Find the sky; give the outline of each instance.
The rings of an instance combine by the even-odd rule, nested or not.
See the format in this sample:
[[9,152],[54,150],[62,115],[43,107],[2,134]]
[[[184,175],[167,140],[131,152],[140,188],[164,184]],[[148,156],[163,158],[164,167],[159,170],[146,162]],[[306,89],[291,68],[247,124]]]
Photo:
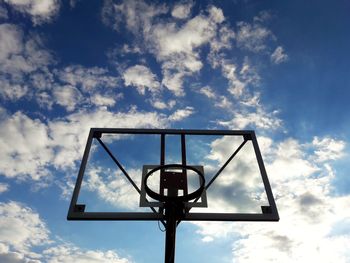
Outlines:
[[[191,262],[350,262],[350,181],[348,173],[350,122],[349,116],[350,80],[350,33],[350,1],[299,1],[265,1],[243,0],[203,1],[21,0],[0,0],[0,262],[106,262],[119,263],[163,262],[164,253],[164,234],[157,222],[120,221],[116,222],[73,222],[65,219],[90,127],[255,130],[280,215],[280,222],[192,222],[180,223],[177,233],[176,262]],[[128,203],[135,199],[135,193],[127,189],[110,165],[99,161],[99,151],[94,148],[95,163],[90,166],[85,193],[91,207],[106,204],[109,209],[117,209],[116,203],[122,203],[122,209],[129,209]],[[225,139],[207,142],[203,160],[220,162],[231,149]],[[236,179],[243,175],[252,157],[247,151],[230,170]],[[236,184],[258,191],[257,181],[246,176],[244,181],[230,178],[231,194]],[[227,197],[224,207],[241,208],[252,200],[245,198],[235,202]],[[138,181],[141,166],[130,165],[131,172]],[[134,145],[124,145],[121,155],[137,150]],[[218,202],[214,195],[212,203]]]

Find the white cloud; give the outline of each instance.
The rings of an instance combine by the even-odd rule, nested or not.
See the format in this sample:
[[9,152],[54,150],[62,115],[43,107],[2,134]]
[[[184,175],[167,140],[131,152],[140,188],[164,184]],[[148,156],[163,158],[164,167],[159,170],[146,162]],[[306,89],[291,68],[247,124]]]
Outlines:
[[153,107],[157,108],[158,109],[166,109],[168,105],[164,102],[162,101],[156,100],[158,101],[154,101],[153,103]]
[[151,103],[154,108],[162,110],[165,109],[171,109],[176,105],[176,101],[174,100],[170,100],[167,102],[157,99],[153,99],[155,100],[151,100]]
[[225,77],[229,80],[229,86],[228,91],[233,95],[238,98],[239,97],[243,94],[246,85],[247,84],[243,82],[238,78],[236,70],[237,70],[237,66],[233,64],[225,63],[223,63],[222,66],[222,72]]
[[11,251],[10,250],[9,246],[6,246],[0,243],[0,261],[6,263],[25,263],[27,262],[40,263],[40,261],[37,261],[30,258],[25,257],[22,253],[15,252]]
[[232,94],[234,98],[242,100],[242,99],[246,99],[249,95],[247,88],[248,85],[254,86],[258,86],[260,82],[260,77],[257,71],[256,67],[253,66],[247,57],[244,58],[244,61],[241,66],[239,66],[229,60],[221,58],[219,60],[217,56],[213,58],[209,58],[211,65],[215,68],[220,66],[222,75],[224,77],[228,80],[228,89],[227,87],[228,92]]
[[186,22],[186,23],[183,27],[179,28],[174,24],[160,25],[154,25],[152,29],[152,34],[149,38],[154,50],[153,52],[162,63],[163,75],[164,77],[162,83],[177,96],[184,96],[183,80],[185,76],[189,76],[199,71],[203,65],[199,58],[200,56],[197,48],[207,43],[215,36],[215,32],[217,25],[216,21],[203,15],[199,15]]
[[227,109],[232,109],[233,106],[232,103],[227,97],[222,95],[216,94],[212,88],[208,86],[207,86],[200,88],[199,93],[200,93],[204,95],[208,98],[212,100],[212,102],[216,108],[217,107]]
[[120,98],[122,96],[120,95],[113,96],[116,98],[114,98],[110,96],[104,96],[100,94],[95,94],[91,97],[91,101],[94,105],[101,106],[114,106],[116,103],[116,99]]
[[217,24],[220,23],[215,16],[211,17],[211,16],[198,15],[190,20],[184,25],[180,28],[177,27],[175,23],[163,24],[157,24],[152,27],[152,31],[151,40],[154,44],[156,49],[155,55],[160,59],[164,59],[168,56],[178,53],[184,53],[196,57],[196,53],[194,53],[194,49],[208,42],[212,38],[214,37]]
[[199,94],[200,93],[206,96],[207,97],[212,99],[216,97],[216,95],[214,91],[213,91],[211,87],[207,86],[203,87],[199,90]]
[[329,160],[336,160],[341,158],[344,156],[345,142],[341,140],[336,140],[330,137],[318,138],[320,137],[314,137],[312,144],[315,148],[315,152],[316,160],[319,162],[323,162]]
[[31,72],[36,68],[36,65],[32,65],[30,62],[30,58],[32,54],[28,53],[25,47],[25,42],[22,30],[18,27],[14,25],[10,24],[1,24],[0,27],[0,69],[3,73],[7,73],[12,75]]
[[44,41],[38,35],[34,35],[27,39],[24,46],[25,50],[26,58],[29,61],[33,68],[38,69],[36,68],[42,67],[44,71],[46,69],[45,65],[46,66],[54,64],[55,62],[52,57],[51,52],[44,48]]
[[235,233],[235,228],[232,223],[233,222],[214,222],[216,221],[201,222],[199,221],[197,222],[194,221],[190,223],[193,224],[197,226],[198,228],[196,231],[196,233],[202,236],[202,237],[201,241],[206,243],[209,242],[214,242],[216,241],[214,240],[227,238],[231,236]]
[[260,128],[261,129],[278,129],[282,127],[282,121],[277,117],[278,111],[268,112],[259,104],[260,94],[258,93],[252,93],[251,88],[258,86],[260,82],[260,77],[255,67],[251,63],[247,57],[245,57],[243,63],[240,67],[226,59],[223,59],[218,62],[221,68],[222,75],[228,80],[228,84],[227,91],[234,96],[230,96],[218,94],[211,87],[205,87],[198,91],[212,100],[214,105],[218,107],[230,110],[228,113],[233,116],[231,120],[222,120],[218,121],[219,124],[232,129],[244,129],[251,126]]
[[19,111],[11,116],[4,115],[1,117],[0,134],[1,155],[0,169],[2,174],[8,177],[26,178],[30,178],[34,180],[38,180],[49,175],[48,171],[46,169],[53,157],[53,152],[50,147],[50,139],[48,135],[48,130],[45,124],[38,120],[33,120]]
[[31,209],[19,203],[13,201],[6,203],[0,203],[0,244],[2,244],[3,248],[9,246],[15,249],[15,251],[23,253],[28,254],[31,247],[50,243],[49,236],[49,231],[46,226],[44,222],[40,219],[38,214]]
[[30,82],[34,89],[42,91],[47,90],[51,90],[54,86],[54,76],[50,71],[46,70],[38,72],[37,72],[30,74]]
[[155,92],[159,91],[160,85],[155,74],[152,73],[150,69],[142,65],[135,65],[135,66],[128,68],[123,74],[124,81],[126,86],[135,86],[140,94],[144,95],[145,94],[145,90],[147,89],[151,92]]
[[[107,202],[116,207],[124,209],[133,210],[137,210],[139,207],[140,195],[132,186],[127,180],[121,172],[116,173],[108,169],[107,170],[101,167],[93,167],[89,169],[87,176],[87,189],[98,194],[99,198]],[[142,172],[134,169],[127,169],[128,175],[133,179],[136,184],[140,189],[141,183],[141,177],[137,176]]]
[[130,0],[128,1],[124,1],[120,4],[116,4],[112,1],[105,1],[101,12],[102,20],[105,24],[110,26],[116,30],[120,30],[121,24],[125,23],[128,30],[136,34],[144,33],[148,32],[151,26],[154,17],[168,12],[168,8],[164,5],[149,5],[143,1]]
[[0,79],[0,86],[1,84],[0,94],[4,99],[15,101],[25,96],[28,92],[28,86],[24,84],[14,84],[9,81],[5,79]]
[[[233,252],[233,257],[239,262],[256,262],[257,257],[262,262],[284,261],[282,262],[307,262],[311,260],[316,260],[323,263],[334,262],[334,260],[341,262],[346,262],[349,255],[349,246],[350,236],[346,232],[339,235],[333,235],[332,230],[338,224],[337,220],[350,217],[339,210],[349,205],[349,198],[331,198],[324,192],[322,197],[326,196],[328,200],[321,200],[320,203],[312,203],[301,209],[298,194],[294,194],[291,188],[287,195],[280,199],[280,209],[281,221],[271,226],[263,224],[252,225],[249,231],[247,225],[243,226],[240,224],[241,230],[241,234],[246,236],[234,243]],[[306,188],[317,182],[313,181],[309,183],[298,182]],[[309,216],[309,220],[305,219]],[[310,219],[312,216],[314,220]]]
[[[119,78],[112,76],[106,69],[98,67],[86,67],[79,65],[73,65],[62,68],[64,69],[55,69],[51,72],[47,70],[31,74],[31,83],[34,87],[33,91],[35,95],[35,98],[40,106],[51,109],[54,104],[60,105],[66,108],[67,111],[73,111],[79,106],[90,104],[98,106],[111,106],[115,105],[117,99],[121,98],[122,94],[114,93],[114,88],[116,88],[119,81]],[[90,99],[85,99],[85,97],[90,97]]]
[[221,9],[214,6],[210,6],[209,11],[209,15],[212,20],[217,23],[222,23],[225,19],[224,14],[223,16],[223,11]]
[[[210,52],[209,57],[214,58],[218,55],[216,53],[224,49],[230,49],[232,46],[232,41],[235,37],[235,32],[225,25],[223,25],[219,30],[217,33],[217,37],[210,41]],[[215,60],[215,59],[211,59],[212,65],[215,69],[215,66],[218,62],[221,59],[217,59],[218,61]]]
[[185,19],[189,17],[191,13],[191,10],[193,6],[194,2],[190,1],[186,3],[180,3],[175,5],[172,10],[171,13],[172,16],[179,19]]
[[238,26],[238,30],[236,35],[236,39],[238,47],[257,53],[265,50],[267,46],[266,47],[266,42],[269,38],[273,38],[273,35],[271,31],[265,27],[257,23],[251,24],[244,22],[240,22],[236,25]]
[[185,73],[181,72],[172,73],[172,72],[168,70],[164,70],[163,72],[163,76],[162,85],[163,85],[173,92],[175,96],[184,96],[185,94],[183,86],[183,78],[185,77]]
[[213,238],[209,236],[204,236],[206,237],[202,238],[202,241],[205,242],[212,242],[214,239]]
[[223,96],[219,96],[216,101],[215,100],[214,106],[225,109],[231,109],[233,108],[233,104],[232,103],[227,97]]
[[1,84],[0,95],[6,99],[15,100],[13,101],[26,97],[31,97],[32,92],[26,79],[32,73],[36,71],[46,71],[48,65],[54,62],[50,53],[50,52],[43,48],[42,40],[37,36],[31,33],[30,37],[26,37],[18,26],[10,24],[0,24],[0,82]]
[[11,55],[13,54],[17,54],[22,51],[23,47],[22,40],[22,33],[20,29],[14,25],[8,24],[1,24],[0,27],[0,61],[2,61],[7,58]]
[[253,66],[248,57],[245,57],[243,62],[241,66],[241,70],[239,72],[240,76],[247,86],[247,84],[251,84],[256,86],[259,84],[260,80],[260,76],[256,67]]
[[174,113],[169,116],[169,120],[172,121],[179,121],[184,119],[188,117],[194,113],[194,108],[189,106],[184,109],[179,109],[174,112]]
[[51,110],[54,103],[53,99],[52,101],[52,97],[49,93],[45,92],[38,92],[35,97],[37,102],[41,108],[46,108],[50,110]]
[[0,194],[5,192],[8,191],[9,187],[9,185],[5,183],[0,183]]
[[174,93],[175,96],[184,96],[185,94],[183,84],[185,76],[190,76],[195,73],[199,71],[202,67],[202,63],[197,57],[190,54],[180,53],[172,56],[167,60],[162,63],[162,69],[163,77],[162,84],[167,88]]
[[[48,262],[52,263],[65,262],[99,262],[126,263],[131,262],[129,259],[119,256],[116,251],[110,250],[105,251],[97,250],[88,250],[80,248],[72,244],[65,243],[59,244],[50,239],[50,232],[46,225],[40,217],[38,213],[21,203],[11,201],[7,203],[0,202],[0,261],[8,263],[33,263]],[[40,251],[40,247],[46,247],[45,251]]]
[[[177,96],[182,96],[185,94],[183,84],[184,78],[192,75],[200,70],[203,66],[200,57],[198,48],[210,42],[216,34],[217,26],[223,22],[224,18],[222,10],[213,6],[209,7],[206,11],[206,14],[200,14],[188,20],[181,26],[171,21],[162,22],[162,19],[155,20],[154,18],[161,14],[168,12],[168,8],[164,5],[159,6],[149,5],[142,1],[126,1],[118,5],[111,2],[105,5],[105,9],[102,16],[104,21],[108,20],[107,23],[111,25],[111,19],[115,28],[119,28],[124,17],[127,29],[134,33],[139,40],[141,34],[143,43],[148,51],[149,49],[161,64],[163,76],[162,84]],[[180,4],[172,10],[174,15],[185,16],[184,7],[180,7]]]
[[73,65],[64,68],[63,70],[54,70],[55,74],[61,82],[69,84],[74,87],[78,87],[87,92],[92,91],[96,89],[101,87],[105,88],[109,88],[116,87],[118,83],[118,78],[108,75],[108,70],[98,67],[93,67],[89,68],[79,65]]
[[55,103],[56,103],[66,108],[67,111],[71,111],[75,110],[76,106],[80,104],[83,100],[83,97],[79,90],[74,87],[69,85],[64,85],[66,86],[59,86],[55,87],[53,91],[53,95],[55,99]]
[[7,177],[22,179],[31,179],[41,183],[45,182],[45,178],[50,179],[49,167],[53,166],[57,168],[65,169],[74,166],[76,160],[80,160],[82,152],[85,146],[87,136],[91,127],[165,127],[168,121],[165,115],[160,115],[154,112],[141,112],[133,108],[126,112],[113,113],[104,108],[100,108],[89,112],[81,111],[56,120],[51,120],[48,124],[44,123],[37,119],[32,119],[21,112],[9,116],[2,108],[0,122],[0,148],[2,149],[0,153],[0,170],[3,175]]
[[279,64],[288,60],[288,55],[284,53],[284,51],[283,47],[280,46],[275,49],[275,50],[271,55],[271,61],[276,64]]
[[270,129],[274,130],[278,129],[282,127],[282,120],[275,116],[279,113],[277,111],[270,113],[266,112],[261,106],[254,108],[254,112],[237,112],[233,113],[234,115],[233,119],[226,121],[218,121],[218,123],[231,129],[245,129],[252,126],[261,129]]
[[104,263],[127,263],[131,262],[129,259],[121,257],[114,251],[112,250],[103,251],[99,250],[85,250],[80,248],[73,245],[64,245],[66,244],[53,247],[48,249],[43,252],[46,258],[46,262],[51,263],[71,262],[88,263],[97,263],[95,262]]
[[[0,96],[6,99],[16,101],[20,99],[24,99],[29,100],[34,98],[40,107],[50,109],[56,104],[63,106],[68,111],[73,111],[79,106],[90,104],[101,106],[113,106],[122,95],[113,93],[115,88],[118,86],[119,78],[112,75],[105,68],[93,67],[88,68],[80,65],[67,66],[62,69],[49,70],[48,65],[52,59],[49,52],[44,49],[40,48],[41,39],[34,37],[24,42],[22,34],[15,26],[10,25],[0,29],[0,34],[6,34],[5,41],[0,40],[0,44],[3,48],[0,52],[0,68],[5,73],[0,75]],[[21,58],[15,60],[11,57],[16,57]],[[90,99],[84,99],[87,95]]]
[[[274,158],[273,162],[268,165],[268,170],[273,174],[277,174],[283,171],[283,177],[274,178],[275,182],[280,180],[284,182],[291,180],[296,180],[301,177],[305,178],[309,176],[318,171],[318,167],[306,159],[306,155],[301,147],[298,142],[294,139],[286,139],[286,140],[278,144],[274,152]],[[289,167],[289,169],[285,169],[285,167]]]
[[248,107],[258,108],[260,105],[260,95],[259,93],[255,93],[255,94],[251,96],[247,96],[247,97],[240,101],[241,104]]
[[16,10],[20,12],[28,15],[31,16],[32,22],[36,25],[48,22],[50,22],[54,16],[58,13],[59,7],[59,1],[57,0],[3,0],[11,6]]
[[[141,52],[141,51],[140,47],[136,46],[131,46],[127,44],[124,44],[122,48],[121,52],[124,56],[124,54],[132,53],[136,54],[136,53],[140,54]],[[116,52],[114,51],[118,52],[119,50],[120,49],[113,51]]]

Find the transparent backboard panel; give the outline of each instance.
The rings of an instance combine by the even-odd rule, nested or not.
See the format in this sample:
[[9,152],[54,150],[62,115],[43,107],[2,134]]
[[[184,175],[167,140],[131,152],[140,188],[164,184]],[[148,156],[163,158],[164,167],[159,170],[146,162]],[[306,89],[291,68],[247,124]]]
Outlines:
[[[161,136],[157,134],[102,134],[101,140],[113,156],[112,158],[97,138],[93,138],[89,156],[86,166],[77,204],[86,204],[85,212],[153,212],[149,207],[140,206],[140,193],[142,186],[142,174],[144,165],[159,165],[161,161]],[[207,188],[206,193],[206,207],[190,207],[195,205],[189,205],[191,213],[261,213],[261,206],[269,206],[252,141],[248,140],[244,143],[244,136],[200,135],[186,135],[186,165],[203,166]],[[181,135],[165,135],[164,164],[183,163],[183,158],[181,144]],[[195,191],[199,186],[199,177],[194,171],[187,171],[188,193]],[[148,179],[149,187],[156,192],[160,190],[160,172],[158,171]],[[148,202],[152,203],[157,212],[160,206],[158,201],[146,196]],[[184,191],[178,190],[178,196],[184,195]],[[199,199],[190,201],[200,203],[204,200]],[[241,145],[240,150],[232,157],[235,152]],[[177,172],[181,172],[179,168]]]
[[[279,217],[256,138],[254,131],[190,130],[160,129],[132,129],[92,128],[90,131],[67,216],[68,220],[161,220],[163,224],[166,218],[165,209],[171,205],[179,206],[174,203],[169,203],[175,195],[183,199],[197,190],[201,184],[199,179],[203,173],[205,180],[205,189],[201,195],[183,203],[185,212],[181,214],[181,220],[250,221],[277,221]],[[148,178],[148,186],[151,190],[146,190],[144,178]],[[160,165],[169,165],[165,167],[160,169]],[[164,195],[172,198],[163,199]],[[154,193],[162,194],[161,198]]]

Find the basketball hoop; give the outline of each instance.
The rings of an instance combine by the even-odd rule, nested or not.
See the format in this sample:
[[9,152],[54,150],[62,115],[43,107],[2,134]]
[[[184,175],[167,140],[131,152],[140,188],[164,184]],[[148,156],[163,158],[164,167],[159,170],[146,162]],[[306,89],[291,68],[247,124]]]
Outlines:
[[[159,201],[167,203],[168,202],[186,202],[194,199],[200,197],[205,187],[205,179],[203,173],[194,167],[193,166],[178,164],[167,164],[165,165],[160,165],[147,173],[144,179],[144,184],[146,193],[152,198]],[[199,177],[200,181],[200,186],[197,190],[193,192],[188,194],[184,194],[183,196],[171,196],[159,194],[153,191],[148,187],[147,182],[149,177],[155,172],[159,170],[164,170],[167,169],[176,169],[191,170],[197,173]]]

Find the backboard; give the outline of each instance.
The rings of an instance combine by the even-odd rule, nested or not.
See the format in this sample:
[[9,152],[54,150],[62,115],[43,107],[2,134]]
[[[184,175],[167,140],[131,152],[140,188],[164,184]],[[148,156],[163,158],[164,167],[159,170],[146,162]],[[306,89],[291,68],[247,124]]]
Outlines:
[[[278,221],[279,217],[254,130],[196,130],[174,129],[133,129],[111,128],[91,128],[78,175],[68,213],[67,220],[146,220],[165,221],[164,203],[149,196],[145,188],[145,179],[148,175],[148,185],[153,191],[167,195],[182,196],[196,191],[201,183],[198,174],[203,174],[205,181],[204,189],[197,198],[184,202],[185,212],[180,221]],[[166,187],[166,180],[173,180],[177,185],[176,194]],[[158,169],[160,165],[168,165],[177,164],[165,169]],[[183,169],[183,165],[194,169]],[[151,170],[157,170],[149,176]]]

